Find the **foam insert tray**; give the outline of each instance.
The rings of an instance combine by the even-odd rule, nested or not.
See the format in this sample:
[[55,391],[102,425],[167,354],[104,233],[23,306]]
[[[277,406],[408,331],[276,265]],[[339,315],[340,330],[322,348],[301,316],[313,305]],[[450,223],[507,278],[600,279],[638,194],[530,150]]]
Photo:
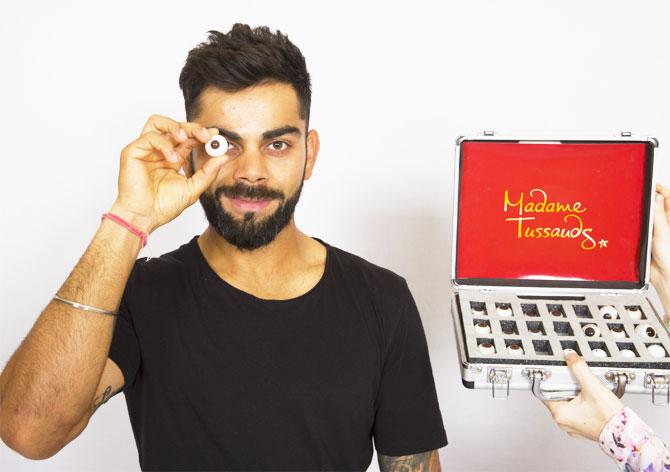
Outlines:
[[[670,369],[670,337],[661,319],[647,299],[640,295],[609,295],[588,294],[572,300],[552,298],[522,297],[504,291],[498,292],[460,291],[457,296],[468,361],[474,363],[553,365],[565,365],[564,349],[574,349],[592,366],[604,366],[638,368]],[[636,327],[642,324],[653,326],[656,334],[653,338],[642,336],[635,331]],[[584,334],[583,325],[594,324],[600,329],[600,336],[589,337]],[[491,334],[480,334],[475,331],[475,325],[482,321],[487,322],[491,329]],[[486,354],[481,353],[478,345],[485,342],[495,345],[495,354]],[[660,345],[664,351],[664,357],[653,357],[648,350],[649,345]],[[510,304],[512,311],[512,316],[500,316],[496,308],[502,304]],[[618,315],[608,319],[599,309],[604,306],[613,306]],[[506,348],[512,344],[520,344],[524,354],[509,354]],[[642,312],[640,321],[630,317],[627,308],[636,307]],[[623,328],[626,337],[616,338],[611,331],[612,327]],[[633,350],[635,357],[623,357],[621,349]],[[593,353],[594,349],[603,349],[608,357],[598,357]],[[476,307],[485,307],[485,314],[478,314],[472,310]],[[540,334],[530,334],[533,328],[541,328]]]

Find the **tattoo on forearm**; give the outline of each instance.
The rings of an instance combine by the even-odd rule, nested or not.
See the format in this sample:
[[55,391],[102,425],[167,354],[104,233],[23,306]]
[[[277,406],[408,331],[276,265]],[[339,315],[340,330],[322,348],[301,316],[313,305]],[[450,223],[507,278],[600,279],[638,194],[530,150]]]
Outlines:
[[379,468],[381,472],[441,472],[438,450],[434,450],[418,454],[403,456],[390,456],[378,455]]
[[101,406],[105,403],[113,396],[112,393],[112,389],[111,385],[107,386],[103,393],[98,397],[94,400],[92,412],[92,414]]

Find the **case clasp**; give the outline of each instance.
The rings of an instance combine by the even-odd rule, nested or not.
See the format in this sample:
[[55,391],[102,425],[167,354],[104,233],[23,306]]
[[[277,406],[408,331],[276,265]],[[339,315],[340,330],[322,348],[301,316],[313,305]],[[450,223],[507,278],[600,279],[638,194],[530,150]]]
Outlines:
[[495,399],[509,399],[509,385],[511,377],[511,371],[508,369],[502,369],[490,368],[488,372],[488,380],[492,386],[492,397]]
[[[647,373],[645,376],[645,387],[652,389],[652,403],[657,406],[666,406],[670,404],[670,374],[665,374]],[[665,394],[661,394],[664,390]]]

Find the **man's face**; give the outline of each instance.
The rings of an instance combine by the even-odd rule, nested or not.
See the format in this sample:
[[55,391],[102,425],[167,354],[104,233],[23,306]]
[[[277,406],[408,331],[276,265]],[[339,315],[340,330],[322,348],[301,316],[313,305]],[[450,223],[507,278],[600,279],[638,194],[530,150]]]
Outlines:
[[[309,179],[318,151],[318,136],[315,130],[306,134],[306,121],[300,118],[300,107],[297,93],[289,84],[272,83],[252,87],[236,92],[226,92],[213,87],[206,88],[199,97],[200,114],[192,120],[208,128],[217,128],[230,144],[227,154],[229,160],[221,168],[212,186],[200,196],[200,201],[210,224],[218,234],[240,250],[253,250],[268,244],[291,222],[304,180]],[[203,146],[193,149],[193,162],[196,172],[209,158]],[[186,175],[193,175],[189,168]]]

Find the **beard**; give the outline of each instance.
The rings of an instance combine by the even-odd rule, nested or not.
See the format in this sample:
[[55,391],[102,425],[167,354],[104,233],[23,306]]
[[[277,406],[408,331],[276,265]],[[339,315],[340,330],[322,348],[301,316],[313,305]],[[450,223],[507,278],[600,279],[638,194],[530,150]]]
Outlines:
[[[209,223],[217,233],[229,243],[242,251],[251,251],[267,245],[275,239],[278,233],[282,231],[290,222],[300,197],[304,179],[301,179],[300,185],[294,194],[287,199],[282,191],[262,186],[250,186],[239,182],[232,186],[221,186],[215,189],[213,196],[209,191],[202,193],[199,199]],[[245,212],[241,221],[224,208],[221,202],[221,195],[231,198],[262,199],[279,200],[280,204],[273,214],[260,219],[255,212]]]

